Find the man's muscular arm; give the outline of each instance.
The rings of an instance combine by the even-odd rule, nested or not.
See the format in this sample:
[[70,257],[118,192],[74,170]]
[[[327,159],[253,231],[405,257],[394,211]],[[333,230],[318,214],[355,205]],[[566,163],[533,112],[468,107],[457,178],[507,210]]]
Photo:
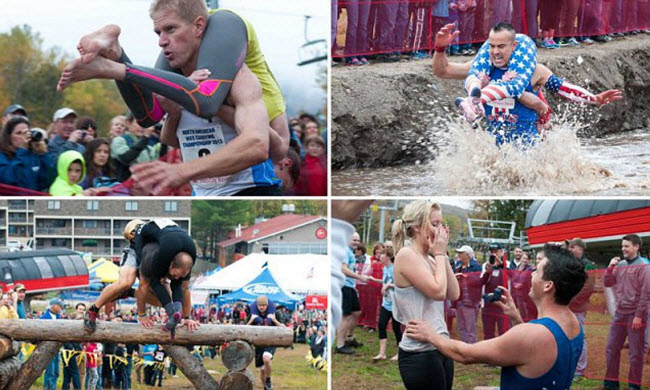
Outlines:
[[265,161],[269,155],[269,143],[268,116],[262,99],[260,82],[247,67],[243,66],[234,81],[230,93],[231,100],[236,107],[234,122],[239,134],[235,139],[216,152],[198,159],[181,164],[166,164],[159,161],[137,165],[132,168],[136,180],[140,182],[142,186],[157,186],[156,193],[168,188],[174,188],[193,180],[230,175]]

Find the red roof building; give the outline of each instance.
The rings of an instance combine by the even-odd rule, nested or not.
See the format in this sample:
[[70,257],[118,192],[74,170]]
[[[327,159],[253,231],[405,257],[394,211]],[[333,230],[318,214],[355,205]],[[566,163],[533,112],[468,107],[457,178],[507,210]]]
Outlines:
[[302,253],[327,254],[327,221],[325,217],[294,214],[283,214],[247,227],[239,227],[229,234],[230,238],[218,243],[218,247],[225,253],[225,259],[235,259],[241,255],[264,252],[270,254],[298,254]]

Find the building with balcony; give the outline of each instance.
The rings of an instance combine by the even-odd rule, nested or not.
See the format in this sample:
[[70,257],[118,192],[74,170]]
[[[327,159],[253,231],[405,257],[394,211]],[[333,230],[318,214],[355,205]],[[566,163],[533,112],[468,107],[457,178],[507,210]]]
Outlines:
[[221,254],[220,262],[222,267],[247,255],[253,253],[282,254],[327,254],[327,218],[320,216],[315,216],[287,213],[276,217],[261,221],[245,228],[239,227],[229,234],[230,238],[218,243]]
[[[91,252],[93,257],[119,257],[126,243],[123,237],[124,226],[132,219],[148,220],[155,218],[168,218],[173,220],[182,228],[189,232],[191,224],[191,200],[158,200],[154,199],[136,200],[130,198],[116,199],[96,199],[74,200],[48,199],[44,198],[26,201],[16,200],[0,201],[0,217],[1,219],[6,206],[8,234],[6,239],[12,239],[12,233],[22,233],[29,234],[28,238],[35,238],[35,249],[65,248],[81,252]],[[2,223],[0,218],[0,235],[2,233]],[[24,226],[25,231],[20,230]]]

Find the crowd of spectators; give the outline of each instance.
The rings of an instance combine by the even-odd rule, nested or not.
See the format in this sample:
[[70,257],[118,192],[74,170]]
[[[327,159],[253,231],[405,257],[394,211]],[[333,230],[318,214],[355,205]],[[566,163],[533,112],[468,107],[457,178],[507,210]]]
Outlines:
[[[180,150],[163,144],[160,139],[162,124],[143,129],[131,114],[127,116],[119,115],[110,120],[110,128],[105,131],[99,129],[96,121],[92,118],[80,115],[73,109],[66,107],[57,110],[53,115],[51,125],[46,129],[33,127],[29,119],[27,110],[19,104],[12,104],[4,110],[0,139],[0,191],[8,195],[25,195],[48,194],[56,196],[133,195],[150,195],[153,188],[144,188],[131,178],[131,168],[137,164],[160,160],[170,163],[182,162]],[[290,120],[292,138],[290,149],[286,157],[275,164],[276,175],[283,181],[283,193],[289,195],[327,196],[327,160],[326,133],[316,118],[308,114]],[[189,183],[163,195],[191,195],[192,191]]]
[[[507,22],[513,25],[518,33],[523,33],[536,40],[538,47],[552,49],[567,45],[578,46],[605,43],[616,38],[650,32],[650,8],[645,0],[488,0],[391,0],[387,1],[367,0],[331,0],[332,17],[331,36],[334,65],[342,58],[346,65],[366,65],[370,59],[389,62],[412,58],[419,59],[428,57],[433,49],[436,32],[446,24],[455,23],[460,34],[455,44],[448,46],[449,55],[473,55],[486,39],[490,28],[500,22]],[[347,17],[339,18],[345,8]]]

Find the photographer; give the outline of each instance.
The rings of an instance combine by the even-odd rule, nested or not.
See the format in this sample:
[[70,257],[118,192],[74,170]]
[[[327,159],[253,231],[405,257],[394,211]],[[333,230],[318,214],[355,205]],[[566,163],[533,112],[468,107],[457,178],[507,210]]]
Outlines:
[[91,118],[86,116],[78,117],[75,123],[75,128],[82,131],[80,142],[85,146],[89,144],[93,139],[97,138],[97,124],[95,120]]
[[[493,293],[498,286],[503,286],[507,285],[506,267],[504,264],[500,246],[494,245],[490,247],[490,256],[488,262],[485,263],[485,271],[481,278],[481,285],[485,286],[485,294]],[[503,335],[506,331],[506,318],[500,305],[486,302],[481,314],[482,318],[483,326],[484,339],[487,340],[495,337],[495,327],[497,327],[499,335]]]
[[0,183],[20,187],[37,191],[41,191],[48,188],[54,179],[56,173],[53,168],[55,164],[52,155],[48,153],[48,149],[42,132],[38,130],[30,130],[30,124],[27,118],[21,116],[17,116],[10,119],[4,126],[0,135]]

